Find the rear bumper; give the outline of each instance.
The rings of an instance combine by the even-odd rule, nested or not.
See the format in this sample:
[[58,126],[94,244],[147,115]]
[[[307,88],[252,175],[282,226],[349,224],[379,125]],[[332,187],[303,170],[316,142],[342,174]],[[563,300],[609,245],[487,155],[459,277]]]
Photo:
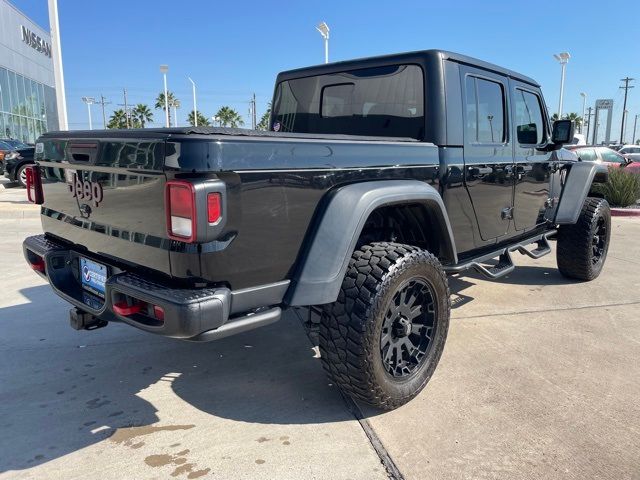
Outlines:
[[[281,317],[280,305],[289,281],[248,290],[233,292],[227,288],[176,288],[169,285],[147,279],[133,272],[125,271],[82,251],[82,255],[107,265],[110,271],[105,287],[105,298],[101,299],[83,289],[78,279],[77,260],[81,254],[68,246],[41,235],[26,238],[23,244],[25,259],[38,274],[49,281],[55,293],[79,309],[101,320],[123,322],[142,330],[169,337],[195,341],[208,341],[228,336],[275,322]],[[153,307],[159,307],[163,313],[163,319],[155,317]],[[123,313],[122,305],[137,306],[129,311]]]

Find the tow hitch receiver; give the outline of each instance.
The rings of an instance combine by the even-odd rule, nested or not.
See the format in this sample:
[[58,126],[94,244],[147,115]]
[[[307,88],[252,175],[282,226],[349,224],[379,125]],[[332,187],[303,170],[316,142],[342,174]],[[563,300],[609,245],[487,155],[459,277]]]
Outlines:
[[91,314],[83,311],[77,308],[71,308],[70,311],[70,325],[73,329],[78,330],[92,330],[100,328],[107,326],[108,322],[97,318]]

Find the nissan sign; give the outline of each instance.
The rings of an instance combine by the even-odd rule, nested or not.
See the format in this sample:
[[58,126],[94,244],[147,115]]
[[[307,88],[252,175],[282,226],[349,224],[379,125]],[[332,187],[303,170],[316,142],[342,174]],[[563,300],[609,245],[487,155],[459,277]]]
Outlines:
[[49,43],[48,43],[38,35],[31,31],[25,26],[21,25],[22,40],[31,47],[47,56],[47,57],[51,57],[51,47]]

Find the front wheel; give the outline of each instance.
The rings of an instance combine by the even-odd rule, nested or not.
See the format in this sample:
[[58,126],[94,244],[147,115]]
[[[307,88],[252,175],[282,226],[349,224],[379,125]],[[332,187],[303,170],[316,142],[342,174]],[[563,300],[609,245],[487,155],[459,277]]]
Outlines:
[[16,180],[19,184],[21,187],[26,188],[26,169],[28,165],[29,164],[24,164],[19,166],[15,176]]
[[337,301],[324,307],[320,327],[320,347],[322,362],[330,378],[348,395],[376,407],[388,410],[399,407],[413,398],[423,389],[433,374],[442,353],[447,335],[450,312],[449,288],[446,276],[437,258],[429,252],[413,246],[385,242],[366,245],[353,253]]
[[604,199],[588,197],[583,205],[577,224],[560,226],[557,238],[557,262],[560,273],[565,277],[587,281],[592,280],[598,277],[604,265],[608,251],[611,232],[611,215],[608,202]]

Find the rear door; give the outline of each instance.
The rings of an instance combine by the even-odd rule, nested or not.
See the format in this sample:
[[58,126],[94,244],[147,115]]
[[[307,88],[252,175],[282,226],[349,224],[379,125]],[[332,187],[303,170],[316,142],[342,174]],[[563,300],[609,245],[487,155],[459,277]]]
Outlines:
[[521,82],[511,80],[512,116],[513,120],[515,172],[514,211],[513,215],[516,231],[523,231],[531,229],[545,222],[545,215],[550,195],[550,186],[551,176],[557,166],[552,162],[553,152],[540,150],[548,143],[549,131],[549,124],[546,116],[542,97],[537,89]]
[[509,136],[508,79],[500,75],[462,65],[460,67],[464,99],[463,114],[465,124],[464,141],[465,184],[474,209],[482,239],[486,241],[505,235],[509,231],[513,194],[513,149]]
[[164,138],[136,138],[131,138],[51,138],[43,137],[38,145],[36,157],[41,167],[43,179],[44,201],[41,212],[41,217],[44,231],[95,253],[119,262],[128,262],[170,274],[169,250],[170,242],[167,237],[164,204],[164,155],[165,143]]

